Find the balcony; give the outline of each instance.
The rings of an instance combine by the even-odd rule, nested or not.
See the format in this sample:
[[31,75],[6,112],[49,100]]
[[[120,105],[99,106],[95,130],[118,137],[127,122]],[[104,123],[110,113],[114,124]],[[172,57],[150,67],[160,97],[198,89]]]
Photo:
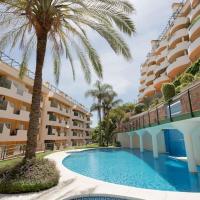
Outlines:
[[6,96],[16,99],[23,102],[31,104],[32,98],[32,94],[29,93],[20,88],[17,88],[13,82],[9,80],[4,77],[0,77],[0,94]]
[[73,127],[72,125],[71,129],[76,130],[85,130],[84,124],[81,124],[73,123]]
[[147,86],[144,92],[144,96],[150,96],[154,95],[155,91],[155,89],[153,85],[152,85],[148,87]]
[[176,18],[172,27],[170,31],[170,34],[173,35],[173,33],[174,33],[179,30],[187,27],[189,23],[189,19],[186,17],[179,17],[177,18]]
[[157,49],[156,50],[156,54],[160,54],[160,52],[164,50],[167,46],[168,45],[168,41],[166,40],[161,40]]
[[140,83],[143,84],[144,83],[146,79],[146,75],[143,75],[140,80]]
[[60,120],[54,115],[49,114],[49,120],[47,122],[48,125],[51,126],[58,127],[69,128],[69,122],[65,120]]
[[159,75],[157,74],[161,73],[168,67],[169,63],[166,59],[165,62],[164,60],[161,64],[157,66],[156,70],[154,71],[155,75]]
[[168,55],[167,58],[168,56],[168,61],[171,62],[173,62],[177,58],[184,54],[185,50],[186,52],[189,46],[189,42],[185,41],[183,42],[178,44],[174,49],[170,50]]
[[149,66],[155,64],[156,62],[156,56],[151,55],[148,60],[148,64]]
[[148,69],[147,76],[153,73],[157,67],[158,66],[154,64],[154,65],[149,66]]
[[195,61],[199,58],[200,54],[200,37],[198,38],[193,42],[190,44],[188,51],[189,58],[190,58],[193,63]]
[[183,56],[178,58],[177,57],[176,61],[169,65],[169,67],[167,69],[167,75],[172,78],[175,78],[176,76],[181,74],[185,69],[185,68],[189,66],[191,62],[190,61],[189,57],[186,55]]
[[30,112],[25,110],[19,109],[14,108],[14,107],[10,102],[4,103],[1,102],[0,105],[1,105],[0,108],[0,118],[8,119],[13,120],[24,121],[29,122],[29,118]]
[[170,81],[169,77],[165,74],[162,74],[162,75],[154,80],[154,87],[158,90],[160,90],[162,86],[163,83],[166,83]]
[[141,75],[145,75],[147,71],[148,68],[146,67],[142,67],[141,70]]
[[166,49],[162,51],[160,55],[158,55],[157,60],[157,64],[159,64],[164,61],[165,58],[167,57],[168,49]]
[[199,36],[200,38],[200,16],[197,21],[196,19],[195,23],[194,21],[193,23],[190,27],[189,31],[190,41],[192,42],[198,38]]
[[183,39],[183,38],[187,41],[189,39],[188,36],[188,30],[185,28],[182,29],[177,31],[176,31],[170,39],[169,42],[169,46],[170,48],[174,48],[175,47],[177,43],[181,42]]
[[9,142],[22,141],[26,141],[27,139],[27,130],[12,130],[16,133],[12,135],[11,133],[12,131],[5,125],[7,124],[0,124],[0,141],[5,142]]
[[198,6],[193,9],[192,10],[190,16],[190,20],[192,23],[193,19],[194,21],[195,19],[199,14],[200,16],[200,3]]
[[148,76],[145,83],[147,87],[148,86],[151,85],[151,84],[155,78],[155,74],[151,74],[153,75]]
[[143,93],[139,93],[138,98],[138,99],[140,103],[143,99],[144,95]]
[[199,0],[190,0],[191,5],[194,9],[199,3]]
[[58,104],[57,106],[52,105],[52,104],[49,100],[48,105],[48,109],[46,109],[50,112],[57,113],[64,116],[70,117],[71,115],[70,110],[65,108],[61,108]]
[[73,116],[72,118],[80,121],[86,121],[88,120],[83,117],[79,115],[78,116],[74,115]]
[[62,131],[57,131],[57,129],[53,128],[51,129],[46,129],[45,139],[48,140],[64,140],[69,139],[69,137],[67,133],[68,132]]
[[146,86],[144,84],[139,87],[139,92],[143,92]]

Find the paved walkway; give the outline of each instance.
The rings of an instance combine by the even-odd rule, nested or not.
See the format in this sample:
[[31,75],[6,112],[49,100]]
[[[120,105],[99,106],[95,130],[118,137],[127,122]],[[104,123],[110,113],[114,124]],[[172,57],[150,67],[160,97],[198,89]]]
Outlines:
[[58,185],[55,187],[45,191],[37,193],[22,194],[16,195],[6,195],[0,194],[0,200],[63,200],[67,199],[71,196],[78,195],[96,194],[100,194],[117,195],[127,197],[132,197],[129,199],[138,200],[200,200],[200,193],[187,193],[171,192],[161,191],[142,189],[132,187],[124,186],[108,183],[83,176],[73,172],[69,170],[62,165],[62,161],[65,157],[71,154],[68,152],[59,152],[48,155],[48,159],[55,161],[60,172],[61,177]]

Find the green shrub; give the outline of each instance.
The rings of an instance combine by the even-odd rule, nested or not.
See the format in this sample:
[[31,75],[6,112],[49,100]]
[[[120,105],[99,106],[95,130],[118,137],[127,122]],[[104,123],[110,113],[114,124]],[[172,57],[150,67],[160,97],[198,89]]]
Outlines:
[[178,95],[181,91],[182,87],[180,84],[179,86],[175,88],[176,95],[177,93]]
[[189,67],[186,71],[186,73],[189,73],[193,75],[193,76],[197,74],[200,70],[200,59],[197,61]]
[[190,83],[194,80],[194,76],[192,74],[186,73],[181,77],[180,81],[182,86],[184,84],[189,84]]
[[181,85],[180,78],[181,80],[181,76],[179,76],[173,83],[175,87],[177,87]]
[[46,159],[33,159],[26,162],[21,161],[12,166],[7,168],[7,167],[0,170],[0,193],[17,193],[36,192],[50,188],[58,184],[59,178],[59,174],[54,163]]
[[195,79],[196,80],[200,80],[200,72],[198,72],[195,76],[194,80]]
[[135,114],[137,114],[142,113],[145,107],[145,105],[143,104],[139,104],[135,106]]
[[116,141],[114,145],[116,147],[121,147],[121,143],[118,141]]
[[169,83],[166,83],[162,85],[162,93],[165,100],[166,101],[168,101],[175,96],[176,92],[175,91],[175,86],[173,84]]

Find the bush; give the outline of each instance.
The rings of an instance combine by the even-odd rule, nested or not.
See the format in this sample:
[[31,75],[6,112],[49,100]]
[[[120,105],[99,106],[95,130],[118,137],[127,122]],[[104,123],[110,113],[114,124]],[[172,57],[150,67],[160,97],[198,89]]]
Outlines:
[[192,74],[186,73],[181,77],[180,81],[182,86],[184,84],[189,84],[190,83],[194,80],[194,76]]
[[179,86],[175,88],[176,94],[179,94],[181,92],[182,86],[180,84]]
[[8,168],[1,169],[0,174],[0,193],[17,193],[36,192],[50,188],[58,184],[59,178],[59,172],[58,172],[54,163],[46,159],[34,159],[24,162],[23,160],[15,164],[15,165]]
[[176,92],[175,91],[175,86],[173,84],[169,83],[166,83],[162,85],[162,93],[165,100],[166,101],[168,101],[175,96]]
[[143,104],[139,104],[135,106],[135,114],[139,114],[142,113],[145,107],[145,105]]
[[121,143],[118,141],[116,141],[114,145],[116,147],[121,147]]
[[196,80],[200,80],[200,72],[199,72],[195,75],[194,79]]
[[181,76],[179,76],[173,83],[175,87],[177,87],[181,85],[180,78],[181,80]]
[[193,76],[197,74],[200,70],[200,58],[198,61],[193,64],[192,65],[192,66],[187,69],[186,73],[192,74]]

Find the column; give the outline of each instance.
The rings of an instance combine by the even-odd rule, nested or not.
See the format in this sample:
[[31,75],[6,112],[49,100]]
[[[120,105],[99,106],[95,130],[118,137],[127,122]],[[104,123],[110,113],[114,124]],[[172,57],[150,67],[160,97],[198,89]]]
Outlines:
[[133,135],[128,136],[130,137],[130,147],[132,150],[133,146]]
[[144,152],[143,139],[142,135],[139,136],[140,144],[140,151],[141,153]]
[[188,163],[188,167],[190,172],[197,172],[196,162],[195,161],[193,149],[192,140],[191,135],[186,133],[185,135],[184,133],[184,139],[186,150],[187,157]]
[[153,154],[154,158],[158,158],[158,146],[157,139],[157,135],[152,135],[152,142],[153,150]]

